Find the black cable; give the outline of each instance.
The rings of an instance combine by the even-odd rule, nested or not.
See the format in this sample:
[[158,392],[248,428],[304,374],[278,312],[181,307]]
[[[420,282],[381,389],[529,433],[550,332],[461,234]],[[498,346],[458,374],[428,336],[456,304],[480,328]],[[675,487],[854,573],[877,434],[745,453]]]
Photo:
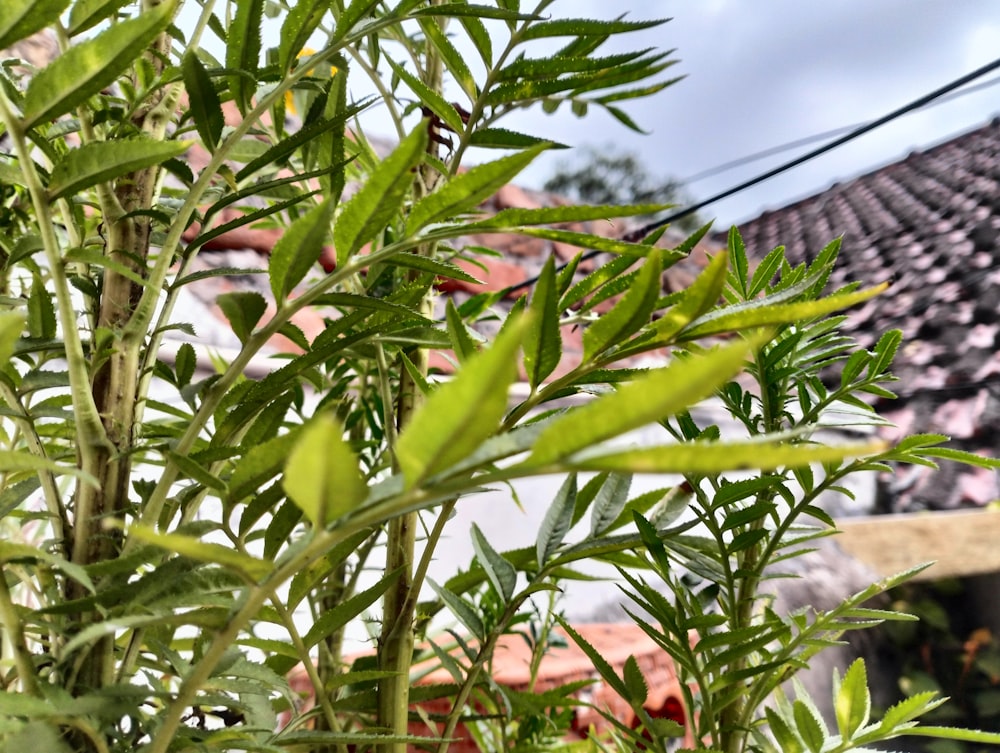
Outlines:
[[[999,58],[875,120],[854,129],[845,135],[762,174],[695,204],[673,213],[664,218],[645,225],[621,236],[620,240],[627,242],[637,242],[656,230],[707,206],[767,180],[824,154],[849,142],[937,99],[972,81],[1000,68]],[[502,290],[503,296],[534,285],[540,277],[535,276]],[[582,255],[580,262],[594,257],[603,252],[593,250]],[[566,265],[559,265],[558,270],[564,269]]]
[[[804,146],[854,130],[868,124],[869,121],[844,126],[785,143],[717,165],[685,178],[680,181],[685,186],[704,179],[759,160],[768,157],[799,147]],[[936,106],[1000,84],[1000,76],[942,97],[932,104]]]

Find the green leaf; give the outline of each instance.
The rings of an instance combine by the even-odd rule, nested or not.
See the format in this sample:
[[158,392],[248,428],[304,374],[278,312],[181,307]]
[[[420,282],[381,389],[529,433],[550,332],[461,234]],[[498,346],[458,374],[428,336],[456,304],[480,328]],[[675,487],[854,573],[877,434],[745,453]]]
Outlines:
[[320,528],[352,511],[364,501],[368,492],[367,484],[360,471],[358,458],[344,439],[344,428],[331,414],[323,413],[311,421],[300,433],[285,468],[283,486],[290,497],[316,527]]
[[502,600],[504,604],[508,604],[513,596],[516,585],[517,575],[514,566],[500,555],[490,544],[477,525],[473,524],[471,530],[473,547],[477,560],[483,568],[490,582]]
[[764,709],[771,732],[774,736],[780,750],[784,753],[804,753],[805,748],[802,742],[792,730],[784,719],[772,708],[768,706]]
[[230,90],[241,113],[245,115],[252,105],[252,97],[255,91],[261,48],[261,34],[264,0],[237,0],[236,11],[226,36],[226,67],[242,73],[230,76]]
[[619,695],[623,698],[629,698],[629,692],[627,687],[604,657],[561,617],[557,613],[554,618],[571,639],[584,651],[603,680]]
[[612,473],[608,476],[595,497],[591,511],[591,526],[590,533],[592,537],[596,538],[607,532],[623,511],[626,504],[632,478],[627,474]]
[[0,49],[5,49],[56,22],[69,3],[69,0],[4,0],[4,12],[0,17]]
[[93,142],[70,151],[54,166],[48,188],[51,199],[56,199],[77,193],[98,184],[132,172],[156,165],[185,153],[194,142],[188,141],[157,141],[146,138]]
[[462,133],[465,129],[465,125],[456,109],[439,93],[425,84],[390,57],[385,58],[395,74],[414,92],[422,107],[426,107],[455,133]]
[[485,639],[486,631],[482,621],[477,614],[474,608],[466,601],[447,588],[439,585],[430,578],[427,582],[456,618],[473,636],[480,640]]
[[475,341],[470,335],[452,299],[450,297],[446,303],[446,322],[453,349],[460,363],[464,362],[470,357],[476,353],[478,349]]
[[439,21],[431,18],[420,18],[419,23],[428,42],[434,46],[448,70],[470,100],[475,101],[479,93],[475,78],[466,63],[464,58],[444,32]]
[[561,545],[571,527],[573,515],[576,506],[577,488],[577,473],[569,473],[566,477],[557,494],[547,511],[538,532],[535,549],[537,564],[540,570],[544,566],[552,555]]
[[176,0],[167,0],[163,4],[142,13],[137,17],[115,24],[95,37],[71,47],[35,75],[29,83],[24,102],[23,115],[26,128],[66,113],[114,82],[118,75],[128,68],[132,63],[171,22],[176,6]]
[[547,148],[547,143],[543,143],[494,161],[478,165],[452,178],[440,188],[417,203],[411,211],[407,220],[407,233],[412,234],[428,224],[472,210],[526,168],[536,156]]
[[192,49],[188,50],[182,58],[182,71],[185,87],[187,91],[190,111],[199,135],[206,149],[213,153],[220,140],[225,123],[220,99],[216,88],[202,63]]
[[562,338],[560,334],[560,325],[555,275],[555,256],[550,256],[546,262],[535,286],[528,309],[532,317],[532,325],[525,334],[524,355],[524,365],[531,388],[536,389],[558,366],[562,356]]
[[692,339],[754,327],[796,323],[808,319],[819,317],[860,303],[880,294],[889,287],[887,282],[874,287],[850,293],[832,295],[818,300],[804,301],[771,305],[767,305],[767,299],[763,299],[763,305],[755,308],[744,308],[735,312],[730,312],[725,308],[719,309],[697,319],[682,332],[685,339]]
[[511,149],[522,149],[544,144],[550,149],[567,149],[568,145],[540,138],[503,128],[481,128],[472,132],[469,141],[470,146],[474,146],[482,148]]
[[269,263],[269,273],[272,292],[279,306],[283,305],[287,296],[317,262],[323,252],[324,244],[329,237],[335,207],[331,199],[327,199],[296,220],[285,232],[275,245],[271,253]]
[[175,466],[185,475],[208,489],[226,492],[226,484],[217,477],[213,475],[193,458],[167,450],[166,455]]
[[422,121],[398,146],[390,155],[380,163],[364,185],[350,200],[345,203],[334,227],[334,240],[338,265],[343,266],[363,245],[377,236],[400,209],[412,183],[411,169],[421,161],[428,139],[426,123]]
[[823,748],[827,736],[821,721],[809,706],[801,700],[796,700],[793,705],[794,718],[799,735],[811,753],[819,753]]
[[387,265],[426,272],[442,278],[459,280],[474,284],[483,284],[483,281],[473,276],[457,265],[453,263],[411,253],[400,253],[387,258],[383,263]]
[[396,454],[408,488],[418,485],[429,476],[445,469],[473,453],[481,443],[495,432],[507,408],[508,390],[516,375],[516,355],[528,318],[524,317],[505,328],[490,348],[479,353],[465,363],[452,381],[445,383],[432,394],[417,411],[399,438]]
[[[496,229],[503,232],[510,232],[523,226],[592,221],[607,221],[613,218],[620,218],[657,213],[673,206],[669,204],[636,204],[632,205],[568,205],[533,209],[511,208],[502,210],[491,216],[473,223],[462,225],[468,233],[476,233],[491,229]],[[624,245],[630,249],[630,255],[646,256],[653,246],[628,243]],[[570,237],[586,236],[586,233],[570,233]]]
[[532,24],[528,27],[522,36],[522,40],[538,39],[565,36],[595,36],[602,37],[651,28],[666,23],[669,19],[641,21],[605,21],[589,19],[559,19]]
[[750,350],[750,343],[740,341],[691,358],[676,361],[666,367],[655,370],[621,387],[615,392],[604,396],[570,412],[550,424],[540,437],[528,461],[532,464],[548,464],[611,438],[653,423],[687,408],[712,394],[716,388],[740,371]]
[[344,627],[347,623],[363,614],[365,610],[377,601],[399,578],[401,571],[397,570],[387,574],[375,584],[323,613],[302,639],[308,649],[314,646],[320,641]]
[[27,329],[29,337],[42,340],[49,340],[55,337],[57,329],[56,314],[51,294],[47,289],[39,274],[34,274],[27,307],[28,313]]
[[583,470],[641,473],[660,473],[713,474],[733,470],[756,469],[770,470],[779,468],[800,466],[812,463],[835,463],[849,457],[862,457],[877,453],[885,447],[879,442],[864,444],[848,444],[832,446],[812,445],[792,445],[773,442],[696,442],[663,446],[599,455],[591,455],[565,463],[568,467]]
[[140,286],[145,286],[146,282],[141,275],[121,262],[103,254],[99,249],[92,247],[70,249],[64,256],[65,262],[80,262],[106,268]]
[[867,675],[864,661],[859,658],[852,663],[845,674],[836,691],[834,699],[834,708],[839,732],[843,740],[850,740],[859,729],[868,723],[871,711],[871,697],[868,687]]
[[[68,31],[71,36],[75,36],[107,19],[130,0],[76,0],[70,12],[69,17]],[[0,42],[0,47],[4,46]]]
[[712,308],[719,300],[726,281],[728,254],[724,252],[715,256],[706,268],[696,279],[692,285],[682,292],[680,299],[654,324],[652,329],[656,333],[655,340],[662,342],[669,342],[685,327],[692,321]]
[[281,73],[289,71],[296,57],[302,50],[309,38],[318,26],[329,6],[329,0],[298,0],[290,9],[281,28],[279,36],[279,49],[278,62]]
[[138,524],[129,527],[128,535],[140,541],[195,560],[219,565],[243,573],[252,580],[257,581],[267,576],[272,571],[272,563],[249,556],[230,547],[219,544],[202,541],[196,538],[176,533],[161,533],[152,528]]
[[626,697],[629,702],[635,706],[640,706],[646,701],[648,694],[648,688],[646,680],[642,672],[634,655],[630,655],[626,661],[623,670],[623,677],[625,685],[629,693]]
[[[256,155],[242,168],[236,174],[236,181],[242,181],[263,168],[274,163],[280,163],[289,158],[296,150],[319,140],[320,136],[329,133],[334,134],[331,138],[336,139],[338,134],[344,130],[347,119],[361,112],[371,105],[373,99],[366,99],[347,108],[343,108],[331,117],[320,119],[301,128],[292,134],[284,137],[261,153]],[[333,172],[328,167],[326,172]]]
[[193,346],[189,343],[185,342],[180,345],[176,353],[174,365],[175,371],[176,383],[180,388],[189,384],[197,368],[197,358]]
[[68,475],[78,478],[95,487],[99,486],[97,479],[90,474],[73,466],[61,465],[47,458],[36,456],[24,451],[0,450],[0,474],[15,471],[44,471],[59,475]]
[[237,291],[221,295],[216,299],[217,304],[230,323],[230,328],[244,346],[267,309],[267,302],[260,293],[249,291]]
[[0,562],[25,561],[40,561],[56,570],[61,571],[81,584],[92,593],[97,593],[94,584],[84,568],[44,549],[25,544],[8,541],[0,541]]
[[583,335],[584,360],[588,362],[610,348],[620,344],[648,322],[662,290],[661,280],[662,266],[659,254],[650,254],[631,287],[614,307],[586,329]]
[[297,437],[296,432],[290,432],[276,437],[266,442],[250,447],[245,454],[239,457],[229,481],[229,500],[236,503],[264,486],[265,482],[277,475],[284,467],[290,452],[294,448]]

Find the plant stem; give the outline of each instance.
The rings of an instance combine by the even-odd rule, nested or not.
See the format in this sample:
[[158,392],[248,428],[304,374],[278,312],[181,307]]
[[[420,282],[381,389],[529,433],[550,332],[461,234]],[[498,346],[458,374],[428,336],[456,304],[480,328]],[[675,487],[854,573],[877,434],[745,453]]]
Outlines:
[[[414,617],[420,583],[413,579],[418,512],[407,512],[390,520],[387,531],[386,572],[400,571],[400,576],[385,594],[383,605],[382,631],[379,640],[379,668],[391,674],[379,683],[377,698],[377,723],[396,736],[406,735],[408,731],[410,676],[415,638]],[[409,423],[424,398],[420,387],[405,367],[400,366],[399,389],[396,404],[396,428],[401,433]],[[438,176],[429,158],[418,166],[413,181],[414,202],[433,191]],[[425,83],[432,91],[441,92],[444,69],[441,60],[432,45],[427,45]],[[429,351],[418,347],[407,354],[419,374],[424,378],[428,372]],[[379,746],[380,753],[407,753],[406,742],[389,742]],[[423,315],[432,315],[432,294],[428,291],[421,305]],[[417,247],[416,254],[424,256],[434,255],[434,243]],[[438,145],[432,138],[427,145],[428,156],[436,161]],[[440,5],[442,0],[431,0],[432,5]]]

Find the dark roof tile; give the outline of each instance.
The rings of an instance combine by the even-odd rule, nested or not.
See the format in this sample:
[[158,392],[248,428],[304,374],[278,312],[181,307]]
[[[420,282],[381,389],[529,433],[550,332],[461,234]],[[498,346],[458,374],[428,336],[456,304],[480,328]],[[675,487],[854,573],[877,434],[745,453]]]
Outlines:
[[[1000,401],[991,396],[1000,386],[1000,355],[996,354],[1000,317],[1000,191],[1000,119],[989,124],[858,177],[740,224],[747,250],[758,258],[783,243],[792,262],[810,261],[834,235],[843,235],[839,269],[830,277],[833,286],[855,279],[871,285],[891,278],[888,292],[851,312],[846,326],[865,348],[887,329],[900,328],[906,337],[896,362],[900,400],[878,406],[904,423],[907,432],[939,432],[951,435],[955,447],[992,455],[1000,454]],[[996,477],[991,473],[953,465],[935,476],[923,470],[913,472],[913,483],[890,482],[896,496],[892,509],[980,505],[998,496]]]

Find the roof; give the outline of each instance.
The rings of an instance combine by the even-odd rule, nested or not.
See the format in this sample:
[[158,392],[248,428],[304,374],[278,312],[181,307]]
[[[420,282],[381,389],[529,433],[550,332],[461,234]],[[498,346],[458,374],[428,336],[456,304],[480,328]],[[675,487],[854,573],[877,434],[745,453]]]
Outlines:
[[[877,409],[899,427],[887,432],[890,439],[913,433],[943,433],[953,438],[952,447],[996,456],[1000,416],[1000,271],[996,264],[1000,250],[1000,118],[984,126],[880,168],[738,225],[751,257],[759,258],[782,243],[791,262],[810,261],[824,245],[839,235],[843,238],[838,267],[830,280],[833,288],[854,280],[869,285],[889,280],[890,290],[851,312],[846,329],[868,348],[888,329],[899,328],[905,336],[895,363],[899,400],[878,402]],[[886,486],[885,510],[939,509],[982,505],[999,497],[995,473],[946,463],[936,475],[924,469],[902,469]]]

